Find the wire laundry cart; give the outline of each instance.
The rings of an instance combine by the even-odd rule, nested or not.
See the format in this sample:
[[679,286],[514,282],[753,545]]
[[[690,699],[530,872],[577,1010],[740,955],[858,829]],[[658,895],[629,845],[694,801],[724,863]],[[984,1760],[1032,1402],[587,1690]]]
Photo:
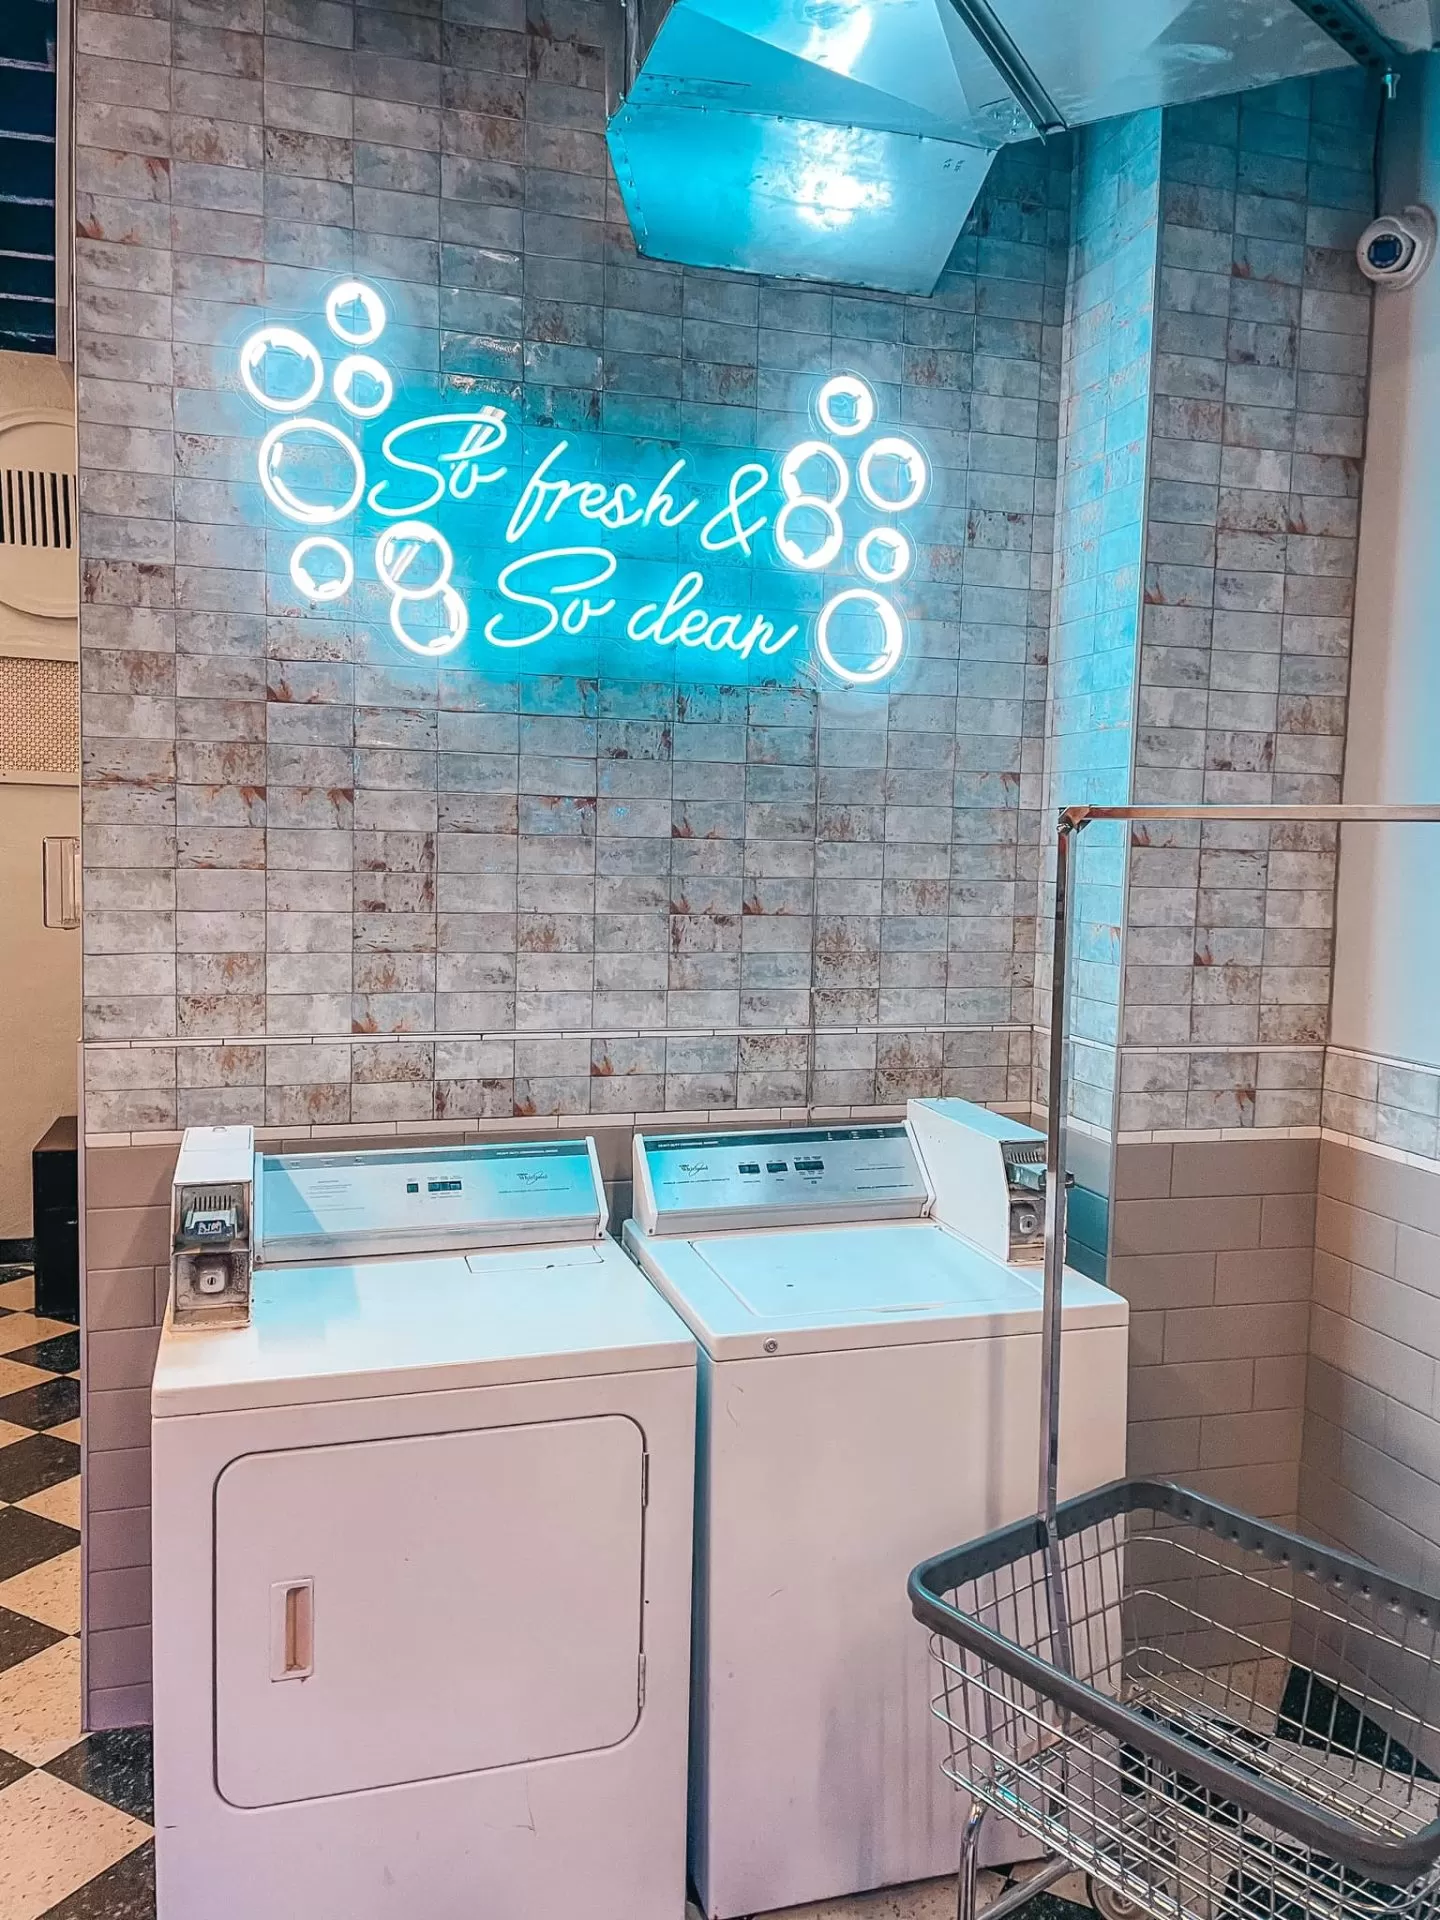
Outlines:
[[1422,1920],[1440,1908],[1440,1601],[1360,1561],[1165,1482],[1122,1481],[1062,1504],[1057,1501],[1062,1276],[1065,1253],[1066,966],[1076,838],[1093,820],[1440,822],[1440,807],[1067,808],[1059,821],[1049,1064],[1040,1482],[1037,1515],[924,1562],[909,1578],[912,1611],[930,1631],[940,1685],[933,1708],[949,1736],[943,1771],[972,1798],[959,1869],[958,1920],[975,1920],[978,1844],[986,1813],[1002,1815],[1050,1852],[1050,1866],[986,1910],[996,1920],[1072,1868],[1087,1872],[1103,1912],[1134,1910],[1161,1920]]

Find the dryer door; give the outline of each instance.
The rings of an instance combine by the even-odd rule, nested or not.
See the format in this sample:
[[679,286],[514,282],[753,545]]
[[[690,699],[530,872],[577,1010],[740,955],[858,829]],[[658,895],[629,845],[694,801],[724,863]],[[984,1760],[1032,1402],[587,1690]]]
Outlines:
[[249,1455],[230,1464],[217,1484],[215,1517],[216,1769],[220,1793],[234,1805],[253,1808],[603,1748],[624,1739],[638,1719],[643,1553],[643,1436],[627,1417],[601,1417]]

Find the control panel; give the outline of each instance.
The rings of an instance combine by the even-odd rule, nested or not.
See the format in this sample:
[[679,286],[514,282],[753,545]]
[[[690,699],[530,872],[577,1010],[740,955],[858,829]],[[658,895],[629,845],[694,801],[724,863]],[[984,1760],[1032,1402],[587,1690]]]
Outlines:
[[635,1213],[640,1225],[650,1232],[671,1233],[825,1221],[920,1218],[928,1208],[929,1189],[903,1124],[708,1134],[635,1136]]
[[580,1140],[326,1154],[261,1155],[256,1161],[256,1259],[268,1265],[300,1259],[321,1260],[599,1239],[604,1232],[608,1210],[591,1142]]

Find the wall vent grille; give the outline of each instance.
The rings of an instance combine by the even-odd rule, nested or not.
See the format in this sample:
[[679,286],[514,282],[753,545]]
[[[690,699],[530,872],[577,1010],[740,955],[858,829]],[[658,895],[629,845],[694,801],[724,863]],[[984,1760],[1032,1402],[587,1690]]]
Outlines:
[[0,778],[33,775],[79,780],[80,759],[78,665],[75,661],[0,657]]
[[71,550],[75,543],[75,476],[70,473],[18,468],[0,468],[0,545]]

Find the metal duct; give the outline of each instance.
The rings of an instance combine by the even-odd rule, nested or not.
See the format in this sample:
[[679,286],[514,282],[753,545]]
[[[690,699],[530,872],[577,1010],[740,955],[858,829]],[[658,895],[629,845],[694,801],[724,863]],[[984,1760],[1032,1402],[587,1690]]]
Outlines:
[[1388,61],[1387,42],[1349,0],[909,0],[673,0],[653,34],[608,136],[619,186],[641,253],[685,263],[919,293],[932,291],[1001,145],[1044,131],[1262,86],[1346,64],[1354,57]]

